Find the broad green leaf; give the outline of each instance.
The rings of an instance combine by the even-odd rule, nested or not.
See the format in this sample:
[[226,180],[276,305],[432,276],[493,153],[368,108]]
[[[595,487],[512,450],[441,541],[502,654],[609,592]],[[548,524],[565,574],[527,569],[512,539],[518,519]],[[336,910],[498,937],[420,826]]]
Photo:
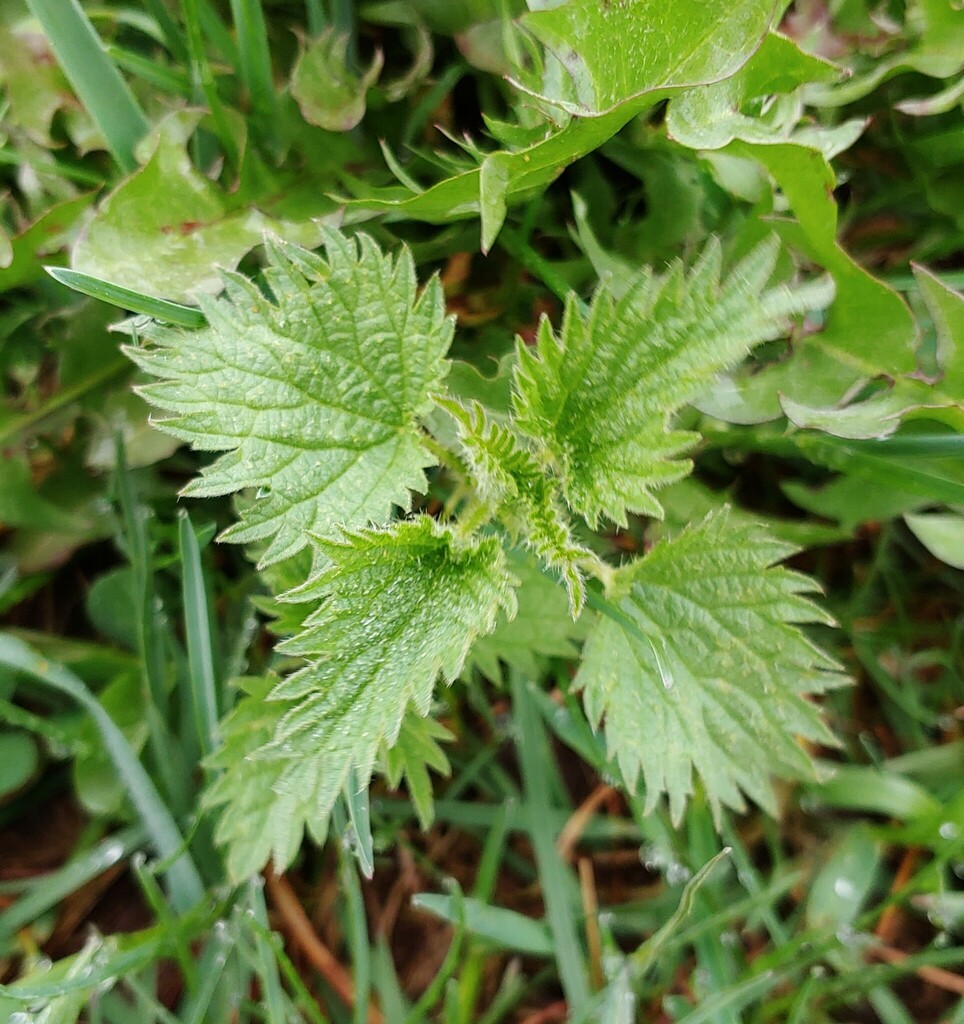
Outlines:
[[361,121],[365,113],[366,93],[379,76],[383,62],[381,52],[377,50],[369,67],[360,75],[351,70],[348,56],[349,36],[330,27],[316,39],[306,41],[293,71],[290,88],[303,116],[309,123],[333,132],[348,132]]
[[558,572],[568,591],[570,611],[573,618],[577,618],[585,601],[585,583],[581,565],[593,556],[589,550],[576,542],[567,513],[560,502],[558,483],[511,428],[488,419],[481,404],[474,402],[469,410],[449,400],[440,400],[440,404],[456,418],[464,454],[480,497],[509,530],[513,540],[520,540],[542,560],[546,566]]
[[464,673],[467,679],[471,669],[477,669],[488,678],[496,682],[504,682],[503,663],[527,678],[540,678],[548,661],[554,658],[570,660],[577,655],[577,642],[582,639],[583,627],[572,620],[566,595],[556,582],[543,571],[530,553],[515,549],[508,553],[508,569],[519,582],[517,593],[518,611],[512,620],[501,614],[496,629],[489,635],[480,637],[469,652]]
[[776,810],[770,776],[813,776],[813,766],[795,736],[826,743],[835,742],[808,697],[844,682],[835,662],[811,643],[797,627],[802,623],[831,621],[806,595],[815,586],[807,577],[774,565],[795,550],[771,537],[763,528],[731,521],[725,511],[711,515],[619,572],[617,586],[622,595],[612,613],[600,616],[589,634],[575,686],[583,691],[588,717],[597,724],[603,718],[608,748],[617,761],[631,789],[642,774],[648,810],[666,793],[674,821],[680,820],[696,774],[701,780],[714,815],[719,818],[722,805],[743,809],[744,793],[770,811]]
[[[785,392],[779,401],[784,412],[795,425],[823,430],[838,437],[854,439],[887,437],[899,427],[902,418],[922,410],[942,410],[931,414],[959,426],[964,425],[959,411],[964,404],[964,298],[923,267],[914,267],[914,276],[934,323],[937,335],[937,361],[941,376],[936,384],[928,385],[915,378],[897,378],[889,390],[881,391],[864,401],[827,408],[819,408],[797,401]],[[887,372],[886,366],[881,366],[881,372]]]
[[[813,81],[831,81],[839,77],[843,70],[828,62],[805,53],[791,40],[775,32],[770,32],[760,47],[737,73],[722,81],[686,91],[671,101],[667,116],[667,132],[679,142],[694,149],[721,149],[737,138],[750,142],[790,141],[800,120],[801,105],[792,97],[773,102],[773,94],[791,93],[805,83]],[[750,112],[743,112],[747,102],[759,98],[768,99],[764,112],[757,106]],[[865,122],[857,122],[857,134],[863,127]]]
[[317,836],[323,834],[333,805],[351,771],[360,786],[368,783],[379,750],[395,744],[407,709],[423,716],[429,713],[437,678],[456,679],[475,637],[493,630],[500,609],[511,615],[515,607],[513,585],[499,538],[462,539],[451,529],[425,516],[384,529],[353,532],[342,541],[318,541],[328,566],[303,586],[296,597],[322,601],[306,620],[303,633],[281,645],[284,652],[307,659],[307,664],[275,686],[262,710],[263,722],[255,739],[248,739],[248,726],[229,717],[225,731],[245,747],[242,756],[218,752],[211,765],[227,769],[209,793],[209,801],[225,804],[218,839],[228,845],[232,870],[241,877],[270,850],[279,868],[290,861],[303,823]]
[[784,481],[780,487],[790,500],[800,508],[829,520],[838,522],[850,534],[865,522],[885,522],[908,511],[912,511],[927,503],[927,498],[916,491],[897,486],[888,474],[882,473],[878,479],[849,475],[845,473],[819,488],[813,488],[797,481]]
[[155,326],[145,332],[152,346],[127,349],[133,361],[161,381],[142,389],[147,400],[174,415],[158,425],[202,450],[227,451],[183,492],[192,496],[209,496],[258,487],[257,495],[223,537],[240,543],[271,540],[261,559],[262,565],[288,557],[306,544],[308,531],[329,535],[337,528],[384,521],[393,503],[407,509],[410,489],[425,489],[424,467],[433,463],[421,442],[416,418],[430,409],[429,392],[440,385],[452,332],[437,279],[418,294],[413,262],[406,251],[395,259],[381,253],[370,239],[351,240],[335,232],[327,232],[325,259],[294,247],[271,247],[265,275],[273,300],[238,275],[227,276],[227,297],[201,300],[210,326],[195,332]]
[[[732,394],[725,404],[701,398],[700,407],[713,414],[726,416],[728,407],[735,409],[740,422],[761,422],[780,415],[774,400],[778,395],[786,400],[785,407],[802,422],[819,422],[822,429],[848,436],[883,436],[894,429],[901,414],[924,407],[942,407],[951,404],[945,395],[912,376],[916,371],[917,329],[909,309],[898,294],[858,265],[837,243],[837,207],[831,195],[837,181],[825,157],[818,150],[796,143],[752,144],[737,140],[726,151],[761,162],[779,185],[798,221],[776,221],[773,225],[784,240],[801,249],[833,275],[837,293],[822,331],[809,333],[794,345],[792,357],[774,364],[742,382],[732,381]],[[892,378],[895,398],[877,398],[872,406],[843,415],[839,412],[862,386],[880,376]]]
[[690,0],[684,19],[675,8],[649,0],[626,0],[622,3],[600,4],[592,0],[574,0],[531,12],[523,17],[520,23],[542,43],[570,77],[572,99],[543,89],[536,95],[576,116],[597,117],[652,91],[719,80],[733,73],[761,42],[772,9],[767,5],[752,3],[722,5],[703,0]]
[[448,776],[451,770],[449,761],[439,742],[450,742],[454,737],[449,730],[429,716],[424,717],[410,711],[403,718],[397,741],[383,751],[384,772],[390,786],[396,789],[404,778],[409,796],[423,829],[429,829],[434,819],[433,788],[429,768],[442,775]]
[[559,334],[543,319],[534,350],[518,345],[515,409],[518,425],[540,446],[559,477],[569,505],[594,525],[604,516],[623,525],[629,512],[661,516],[656,490],[688,474],[691,464],[679,455],[696,440],[694,435],[671,429],[670,416],[701,393],[718,372],[740,361],[756,344],[781,336],[790,317],[826,303],[832,292],[824,280],[794,290],[782,285],[767,289],[777,255],[776,238],[761,244],[721,281],[721,249],[713,240],[689,273],[677,262],[663,278],[645,270],[618,302],[603,287],[585,317],[571,299]]
[[319,234],[313,225],[297,229],[266,218],[257,208],[234,209],[229,197],[192,166],[185,144],[200,115],[187,113],[170,116],[159,125],[155,147],[143,167],[127,178],[105,199],[73,248],[71,268],[131,290],[176,301],[218,291],[222,283],[221,269],[234,269],[245,254],[262,242],[268,228],[291,239],[314,244]]
[[964,569],[964,515],[951,513],[932,513],[930,514],[906,514],[904,518],[908,526],[920,542],[936,557],[947,564],[959,569]]
[[[251,678],[239,681],[244,694],[220,725],[221,744],[205,764],[214,776],[204,795],[204,806],[221,809],[214,839],[225,849],[228,872],[233,879],[240,881],[256,874],[270,859],[279,867],[289,864],[298,851],[305,825],[312,826],[309,801],[289,792],[281,793],[276,788],[285,766],[284,762],[256,757],[257,752],[272,741],[280,721],[294,703],[267,699],[277,681],[269,678]],[[322,822],[319,837],[324,835],[326,822]]]
[[839,437],[853,439],[868,439],[888,436],[898,429],[902,417],[908,410],[908,402],[905,396],[891,392],[881,392],[866,400],[835,408],[825,409],[810,407],[783,395],[780,400],[783,411],[791,422],[798,427],[822,430]]
[[875,377],[878,373],[905,374],[916,368],[914,352],[916,333],[912,314],[898,294],[857,265],[836,240],[838,211],[832,195],[837,180],[824,155],[811,148],[796,144],[751,145],[735,142],[732,151],[760,161],[770,172],[785,195],[799,223],[800,231],[792,231],[789,224],[783,232],[784,238],[799,245],[835,278],[836,297],[823,330],[806,338],[804,343],[818,347],[841,365],[841,394],[848,386],[847,369],[851,377]]
[[[764,38],[773,11],[768,0],[756,0],[730,5],[701,0],[689,3],[685,20],[658,0],[627,0],[621,4],[601,5],[592,0],[578,0],[554,11],[535,11],[525,17],[525,26],[560,53],[573,55],[569,62],[583,92],[577,103],[558,95],[542,96],[557,106],[568,107],[581,114],[559,129],[546,127],[541,137],[514,150],[490,154],[485,193],[485,242],[491,244],[501,226],[501,207],[551,183],[573,162],[603,144],[640,113],[683,88],[718,81],[735,73]],[[482,166],[469,169],[419,192],[397,187],[370,190],[349,204],[363,209],[391,211],[435,223],[478,215],[482,207]],[[613,48],[611,33],[616,21],[634,43]]]

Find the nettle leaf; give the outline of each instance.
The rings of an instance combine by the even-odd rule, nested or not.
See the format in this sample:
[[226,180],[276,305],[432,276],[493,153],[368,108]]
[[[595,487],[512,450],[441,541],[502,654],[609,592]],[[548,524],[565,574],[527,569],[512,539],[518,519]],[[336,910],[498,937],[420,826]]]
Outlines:
[[[282,708],[269,743],[262,738],[256,758],[263,762],[263,778],[312,825],[314,833],[324,832],[330,809],[352,770],[360,784],[368,783],[378,751],[395,744],[407,709],[427,716],[439,674],[449,683],[458,676],[474,639],[494,629],[500,609],[511,617],[515,610],[514,585],[499,538],[463,539],[453,529],[423,516],[382,529],[352,532],[343,541],[317,541],[328,565],[292,596],[299,600],[321,600],[299,635],[281,645],[281,651],[307,659],[309,663],[273,688],[268,704]],[[285,847],[271,839],[276,854]]]
[[569,518],[559,499],[557,483],[511,428],[488,419],[482,406],[474,401],[468,410],[451,400],[440,400],[439,404],[450,412],[456,420],[463,449],[480,498],[487,503],[508,529],[514,540],[522,540],[547,566],[559,573],[568,591],[571,616],[577,618],[585,602],[585,582],[580,563],[593,558],[592,552],[574,540]]
[[215,831],[215,839],[226,851],[227,866],[231,877],[239,880],[255,875],[269,859],[278,865],[288,865],[298,851],[306,823],[314,824],[308,801],[299,794],[290,792],[279,793],[276,788],[285,767],[284,763],[255,756],[274,736],[280,721],[293,704],[282,701],[268,701],[268,695],[277,682],[276,678],[249,678],[239,682],[245,694],[220,724],[221,744],[207,760],[206,767],[215,775],[204,795],[204,805],[210,808],[223,808]]
[[743,810],[745,794],[773,813],[776,807],[770,776],[813,776],[813,765],[795,736],[830,745],[836,742],[807,697],[845,683],[836,663],[806,638],[795,624],[831,621],[806,595],[817,588],[806,576],[774,565],[796,549],[770,536],[764,528],[735,521],[724,511],[712,514],[622,570],[618,584],[625,594],[607,616],[601,614],[589,635],[575,686],[582,690],[588,717],[596,724],[604,717],[608,750],[616,759],[631,789],[642,774],[649,811],[666,792],[673,820],[679,822],[692,789],[694,771],[701,779],[716,819],[723,805]]
[[623,525],[629,512],[661,516],[661,507],[653,492],[689,473],[691,462],[678,456],[695,441],[695,435],[670,429],[670,415],[702,392],[718,372],[739,362],[755,345],[784,333],[789,317],[826,304],[833,292],[825,279],[793,290],[783,285],[767,289],[779,249],[775,237],[761,244],[722,281],[720,244],[713,240],[689,273],[677,262],[664,277],[645,271],[617,302],[605,287],[597,292],[588,315],[581,314],[574,298],[569,301],[559,335],[544,318],[534,350],[518,345],[515,408],[518,425],[544,449],[560,478],[568,504],[594,525],[604,516]]
[[429,828],[434,819],[433,788],[429,768],[442,775],[447,777],[451,771],[448,759],[439,741],[448,742],[454,738],[450,731],[434,719],[409,712],[403,718],[398,737],[394,745],[383,750],[384,773],[391,788],[398,788],[403,778],[423,830]]
[[293,246],[270,246],[266,277],[271,299],[238,275],[226,275],[226,297],[202,303],[210,326],[195,332],[155,325],[145,333],[152,347],[126,349],[134,362],[161,381],[142,389],[147,400],[174,415],[157,425],[201,450],[227,451],[183,491],[199,498],[258,487],[257,499],[241,510],[240,519],[222,538],[245,544],[271,538],[260,562],[266,564],[288,557],[306,545],[308,531],[328,536],[337,528],[384,521],[393,503],[407,509],[410,489],[425,489],[424,468],[434,462],[422,444],[417,418],[432,406],[428,394],[442,382],[453,329],[437,278],[418,293],[413,261],[406,250],[396,259],[382,253],[365,235],[355,241],[330,230],[325,235],[327,259]]

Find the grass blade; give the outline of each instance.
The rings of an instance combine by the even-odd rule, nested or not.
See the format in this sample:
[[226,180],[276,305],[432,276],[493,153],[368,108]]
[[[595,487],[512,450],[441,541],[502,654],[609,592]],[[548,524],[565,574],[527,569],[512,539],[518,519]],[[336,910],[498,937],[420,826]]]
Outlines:
[[241,77],[250,97],[254,120],[266,137],[273,138],[278,123],[276,93],[273,77],[266,26],[261,0],[231,0],[231,11],[238,38]]
[[579,940],[579,930],[573,910],[574,884],[556,848],[557,831],[552,811],[550,772],[555,769],[539,711],[529,694],[527,681],[512,673],[512,689],[517,748],[525,792],[525,813],[535,853],[547,918],[553,937],[560,980],[568,1002],[570,1016],[575,1017],[589,1002],[590,994],[585,962]]
[[181,561],[186,645],[188,654],[191,702],[202,753],[205,757],[216,746],[219,715],[211,629],[208,611],[208,604],[199,546],[189,515],[183,510],[179,517],[178,532]]
[[[198,102],[202,99],[210,111],[218,139],[222,147],[225,159],[230,168],[236,168],[238,163],[238,153],[217,89],[213,71],[205,51],[198,0],[182,0],[182,8],[185,26],[195,98]],[[195,150],[200,145],[195,135]],[[196,161],[199,155],[195,152]]]
[[115,65],[109,57],[98,35],[77,0],[26,0],[30,11],[40,22],[55,54],[68,80],[103,135],[114,158],[125,173],[131,173],[138,168],[133,149],[150,128],[147,119]]
[[15,637],[0,634],[0,664],[26,673],[43,683],[70,697],[91,716],[102,738],[104,745],[159,856],[172,859],[167,874],[173,905],[180,911],[186,911],[200,903],[204,897],[204,889],[196,868],[189,854],[182,849],[183,841],[176,823],[161,799],[153,783],[123,734],[79,677],[62,666],[48,662]]
[[73,857],[61,868],[31,881],[31,888],[0,915],[0,942],[5,942],[23,926],[33,921],[67,896],[129,855],[145,841],[147,832],[140,826],[131,826],[108,837],[89,849]]
[[45,271],[58,282],[80,293],[134,313],[148,316],[164,322],[195,329],[205,326],[206,320],[202,312],[198,309],[150,296],[78,271],[62,267],[46,266]]

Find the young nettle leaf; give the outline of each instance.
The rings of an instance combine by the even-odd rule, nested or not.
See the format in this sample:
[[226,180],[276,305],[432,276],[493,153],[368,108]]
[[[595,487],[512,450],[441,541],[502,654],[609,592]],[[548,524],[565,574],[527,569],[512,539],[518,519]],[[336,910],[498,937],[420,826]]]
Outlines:
[[696,441],[695,435],[671,429],[670,416],[699,394],[720,371],[739,362],[754,346],[783,334],[789,318],[827,303],[832,293],[828,282],[820,281],[794,289],[782,285],[766,288],[777,258],[778,240],[772,237],[760,245],[721,281],[721,250],[712,240],[689,273],[678,262],[663,277],[646,270],[617,302],[605,287],[597,292],[588,315],[581,314],[574,298],[568,303],[559,335],[543,319],[535,350],[518,345],[515,410],[518,425],[538,444],[559,476],[568,504],[595,526],[602,516],[625,525],[627,512],[661,516],[656,490],[688,474],[692,464],[679,456]]
[[693,771],[700,777],[716,818],[724,805],[743,810],[744,793],[772,812],[776,811],[770,776],[813,776],[812,761],[796,740],[798,736],[830,745],[836,742],[808,697],[844,683],[838,664],[807,639],[796,624],[831,621],[806,595],[816,588],[809,578],[774,564],[795,551],[760,527],[734,521],[725,511],[714,513],[618,572],[620,599],[598,618],[589,635],[575,684],[583,693],[588,716],[595,723],[604,717],[607,743],[631,788],[642,773],[650,810],[663,792],[668,794],[672,816],[678,823],[693,787]]
[[450,774],[450,763],[439,742],[449,742],[454,738],[451,732],[431,717],[423,717],[410,711],[404,718],[395,744],[383,750],[384,773],[390,786],[397,788],[404,777],[410,798],[423,828],[427,830],[434,818],[434,806],[433,791],[429,768],[445,776]]
[[[280,720],[292,705],[282,701],[268,701],[268,696],[277,679],[252,678],[240,681],[245,694],[220,724],[221,744],[207,761],[207,768],[217,773],[204,794],[204,805],[215,808],[223,807],[215,832],[216,841],[226,850],[227,867],[231,877],[239,880],[257,874],[269,859],[278,865],[286,865],[293,859],[300,845],[305,825],[314,824],[307,798],[292,792],[279,793],[276,788],[285,766],[283,762],[258,758],[256,753],[272,740]],[[322,823],[319,839],[323,837],[326,823]]]
[[[307,658],[309,663],[273,688],[261,717],[254,710],[236,711],[226,724],[226,746],[212,763],[227,769],[208,795],[211,802],[227,804],[218,835],[231,847],[234,863],[248,865],[270,852],[279,865],[290,861],[292,831],[308,823],[314,835],[324,834],[331,809],[351,771],[362,785],[369,780],[380,748],[394,746],[407,710],[427,716],[439,675],[450,682],[458,676],[474,638],[493,630],[500,610],[511,617],[515,610],[514,585],[499,538],[463,539],[452,529],[424,516],[383,529],[349,533],[343,541],[317,541],[329,563],[295,596],[322,602],[306,620],[303,633],[281,645],[284,651]],[[239,833],[240,825],[266,806],[270,789],[283,809],[261,821],[264,834],[256,839]],[[253,714],[258,725],[257,739],[235,736],[232,719],[240,726]]]
[[430,408],[429,394],[443,379],[454,324],[445,314],[441,288],[435,278],[419,294],[412,260],[407,251],[395,259],[380,252],[367,236],[354,241],[336,232],[325,233],[326,259],[292,246],[270,246],[266,276],[270,297],[236,274],[227,277],[225,298],[202,301],[209,326],[195,332],[155,325],[145,332],[151,347],[127,349],[133,361],[161,381],[143,388],[144,396],[172,416],[158,425],[199,449],[226,452],[185,489],[187,495],[202,497],[258,488],[258,496],[223,537],[244,544],[270,538],[262,565],[288,557],[306,545],[308,532],[331,535],[334,529],[384,521],[393,503],[408,508],[411,489],[425,489],[424,468],[433,463],[420,438],[417,419]]
[[593,553],[573,539],[568,515],[561,505],[558,494],[558,484],[512,429],[488,419],[482,406],[476,401],[468,410],[455,402],[443,400],[439,403],[452,414],[458,425],[459,434],[479,495],[502,521],[514,539],[520,539],[550,567],[559,573],[567,588],[572,618],[578,617],[585,600],[585,584],[581,563],[594,558]]

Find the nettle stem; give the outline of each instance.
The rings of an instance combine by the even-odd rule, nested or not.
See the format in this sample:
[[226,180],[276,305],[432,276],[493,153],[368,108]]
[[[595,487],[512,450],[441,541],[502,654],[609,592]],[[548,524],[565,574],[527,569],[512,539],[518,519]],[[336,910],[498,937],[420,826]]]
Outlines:
[[607,563],[597,555],[593,553],[580,561],[579,567],[602,583],[606,597],[612,597],[616,582],[617,569]]

